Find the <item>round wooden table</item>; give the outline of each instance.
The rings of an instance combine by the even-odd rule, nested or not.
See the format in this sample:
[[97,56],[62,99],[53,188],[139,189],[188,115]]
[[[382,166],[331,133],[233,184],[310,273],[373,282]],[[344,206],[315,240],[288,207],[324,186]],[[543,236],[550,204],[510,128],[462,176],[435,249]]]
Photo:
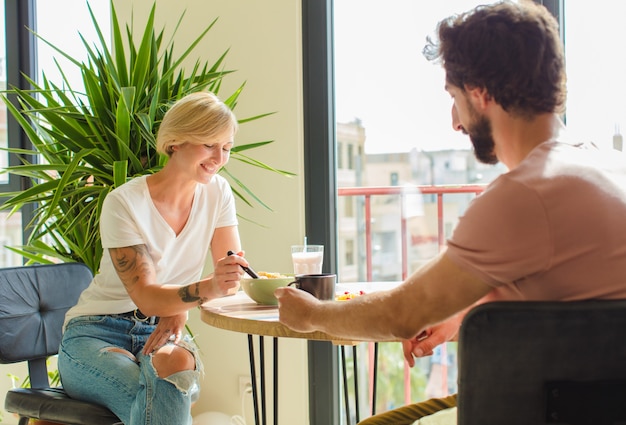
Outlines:
[[[278,373],[278,338],[297,338],[309,340],[328,341],[341,347],[344,395],[346,411],[346,416],[350,418],[346,373],[345,346],[353,346],[353,362],[355,382],[355,407],[358,423],[359,419],[356,344],[360,342],[337,337],[319,331],[307,333],[295,332],[278,321],[278,306],[261,305],[249,298],[243,291],[238,291],[235,295],[213,300],[201,306],[201,317],[202,321],[214,327],[248,335],[249,354],[255,419],[255,425],[261,425],[260,417],[263,421],[263,425],[267,423],[266,416],[264,340],[265,336],[273,338],[273,400],[274,424],[277,425],[278,401],[277,377]],[[346,292],[357,293],[361,291],[368,293],[393,288],[400,282],[360,282],[347,284],[337,284],[337,295]],[[260,390],[257,390],[255,354],[253,336],[258,336],[259,344]],[[375,406],[377,359],[378,344],[374,342],[374,353],[373,400],[372,407]]]
[[218,328],[231,331],[262,336],[296,338],[311,340],[331,341],[340,344],[354,344],[355,342],[332,336],[322,332],[301,333],[292,330],[278,321],[278,306],[262,305],[258,304],[247,296],[243,291],[239,291],[235,295],[214,300],[203,305],[201,309],[201,318],[205,323]]

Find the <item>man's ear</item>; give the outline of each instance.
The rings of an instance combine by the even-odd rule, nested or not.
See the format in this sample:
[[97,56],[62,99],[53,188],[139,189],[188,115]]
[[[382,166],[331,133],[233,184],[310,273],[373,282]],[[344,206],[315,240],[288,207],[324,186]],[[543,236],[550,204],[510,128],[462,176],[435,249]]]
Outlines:
[[482,87],[472,87],[466,86],[465,90],[468,95],[468,97],[471,101],[475,107],[481,110],[484,110],[492,100],[492,96],[488,93],[486,88]]

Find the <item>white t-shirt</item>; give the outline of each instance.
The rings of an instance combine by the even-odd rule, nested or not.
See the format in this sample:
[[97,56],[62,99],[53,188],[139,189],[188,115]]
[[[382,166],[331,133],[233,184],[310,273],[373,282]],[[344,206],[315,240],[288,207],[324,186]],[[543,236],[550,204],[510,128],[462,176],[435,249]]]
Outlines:
[[147,184],[147,176],[138,177],[117,188],[108,194],[103,204],[100,222],[102,244],[104,251],[99,270],[88,288],[82,293],[76,306],[69,310],[66,316],[66,323],[72,318],[85,315],[116,314],[131,311],[136,308],[112,264],[108,249],[138,245],[145,245],[155,265],[156,273],[156,281],[160,284],[186,285],[200,279],[215,228],[238,225],[232,191],[228,183],[223,177],[215,175],[208,184],[197,184],[189,219],[178,237],[157,210],[150,196]]

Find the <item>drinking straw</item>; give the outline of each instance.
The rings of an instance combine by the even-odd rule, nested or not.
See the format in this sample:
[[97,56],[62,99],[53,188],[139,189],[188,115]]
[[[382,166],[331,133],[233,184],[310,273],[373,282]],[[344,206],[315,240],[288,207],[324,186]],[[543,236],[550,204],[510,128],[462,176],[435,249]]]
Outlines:
[[303,252],[306,252],[307,250],[307,238],[305,235],[304,238]]

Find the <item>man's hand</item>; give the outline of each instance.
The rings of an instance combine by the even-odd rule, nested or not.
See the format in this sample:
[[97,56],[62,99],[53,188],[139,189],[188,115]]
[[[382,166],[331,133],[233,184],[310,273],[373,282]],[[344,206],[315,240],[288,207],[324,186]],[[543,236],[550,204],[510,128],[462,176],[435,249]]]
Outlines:
[[278,300],[279,314],[279,318],[280,322],[292,329],[299,332],[311,332],[317,330],[313,326],[311,319],[315,307],[320,304],[320,301],[306,291],[290,287],[280,287],[275,290],[274,294]]
[[431,355],[435,347],[443,343],[456,340],[459,328],[465,314],[457,314],[444,321],[428,329],[412,339],[402,341],[404,356],[410,367],[413,367],[415,363],[414,357],[421,357]]

